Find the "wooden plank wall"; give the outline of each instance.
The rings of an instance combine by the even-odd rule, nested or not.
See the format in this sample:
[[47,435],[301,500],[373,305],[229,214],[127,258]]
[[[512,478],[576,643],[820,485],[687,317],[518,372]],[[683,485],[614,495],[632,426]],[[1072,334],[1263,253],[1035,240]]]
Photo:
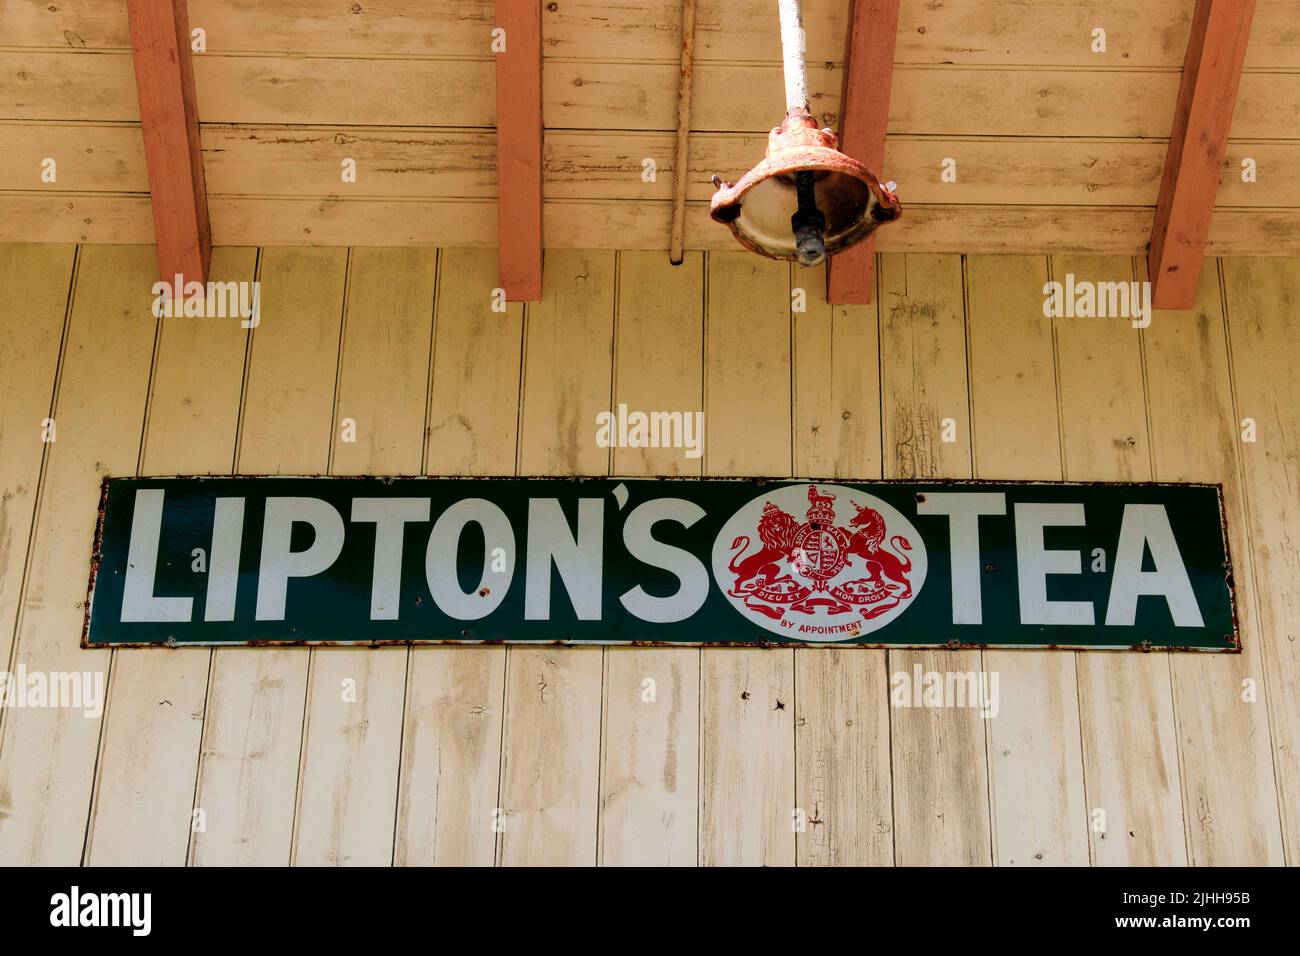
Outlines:
[[[1043,319],[1041,285],[1048,277],[1143,278],[1142,258],[882,254],[875,304],[828,306],[823,275],[734,252],[692,252],[675,268],[664,253],[569,250],[547,254],[542,302],[492,312],[493,250],[217,248],[215,277],[263,282],[261,324],[247,332],[233,319],[154,319],[149,310],[155,262],[150,246],[0,245],[0,338],[16,346],[0,354],[0,668],[105,671],[109,698],[100,721],[66,710],[0,708],[0,863],[535,864],[1294,864],[1300,851],[1300,658],[1300,514],[1295,464],[1300,460],[1300,259],[1212,259],[1192,313],[1158,313],[1143,331],[1122,319]],[[169,473],[720,474],[1198,480],[1224,483],[1245,647],[1241,656],[1063,652],[544,648],[80,650],[78,643],[100,477]],[[706,410],[705,458],[692,460],[671,449],[599,449],[594,415],[620,401],[639,408]],[[1000,673],[1002,713],[890,707],[889,677],[917,666],[942,672],[987,668]],[[358,441],[342,442],[341,421],[353,419]],[[1258,441],[1242,442],[1242,419],[1253,419]],[[45,418],[56,420],[55,442],[40,441]]]
[[[206,30],[207,51],[193,56],[214,241],[220,244],[496,245],[493,0],[396,0],[376,6],[305,0],[189,0],[191,26]],[[994,0],[903,1],[899,28],[884,176],[899,182],[906,219],[879,234],[882,251],[1051,252],[1139,255],[1149,238],[1194,0],[1043,0],[1006,11]],[[153,234],[125,12],[112,0],[68,4],[3,0],[0,39],[0,241],[150,243]],[[545,238],[548,248],[668,248],[673,174],[680,19],[678,0],[613,5],[603,0],[566,0],[542,6]],[[1300,255],[1300,33],[1293,0],[1259,0],[1208,247],[1216,255]],[[766,132],[782,115],[776,4],[768,0],[700,0],[698,17],[686,239],[689,248],[731,248],[734,240],[706,217],[712,173],[732,179],[762,156]],[[805,0],[812,106],[827,125],[838,124],[848,6],[843,0]],[[957,181],[943,182],[940,168],[947,157],[957,161]],[[343,159],[357,160],[356,182],[341,181]],[[1258,181],[1242,182],[1241,162],[1256,161]],[[57,160],[57,180],[41,180],[43,159]],[[1094,28],[1106,30],[1106,52],[1092,52]],[[647,158],[657,165],[652,182],[642,176]]]

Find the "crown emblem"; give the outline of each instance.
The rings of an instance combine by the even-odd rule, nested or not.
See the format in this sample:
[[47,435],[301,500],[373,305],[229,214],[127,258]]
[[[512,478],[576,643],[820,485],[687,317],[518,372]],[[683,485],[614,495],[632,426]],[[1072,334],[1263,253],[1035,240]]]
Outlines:
[[808,499],[810,503],[806,513],[806,518],[809,524],[816,528],[830,527],[834,524],[835,516],[833,503],[835,499],[834,495],[819,494],[815,486],[810,486],[808,492]]

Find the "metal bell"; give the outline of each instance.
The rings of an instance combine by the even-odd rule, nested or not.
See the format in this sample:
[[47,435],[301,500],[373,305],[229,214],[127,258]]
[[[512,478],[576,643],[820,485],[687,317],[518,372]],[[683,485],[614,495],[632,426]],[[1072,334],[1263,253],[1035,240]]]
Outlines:
[[725,183],[715,176],[713,182],[718,187],[711,201],[711,218],[727,225],[743,246],[767,256],[813,265],[867,237],[878,225],[893,221],[902,214],[896,194],[884,187],[865,165],[837,150],[837,137],[830,129],[821,129],[805,107],[790,108],[781,127],[771,130],[765,159],[734,183]]

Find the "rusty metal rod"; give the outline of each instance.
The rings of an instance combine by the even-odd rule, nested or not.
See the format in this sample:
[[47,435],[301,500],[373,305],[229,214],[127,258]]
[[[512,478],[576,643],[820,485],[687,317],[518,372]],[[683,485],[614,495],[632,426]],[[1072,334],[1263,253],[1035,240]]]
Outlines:
[[675,265],[681,264],[684,255],[685,207],[689,168],[689,146],[695,29],[696,0],[682,0],[681,49],[678,98],[677,133],[674,168],[672,218],[670,240],[670,262]]

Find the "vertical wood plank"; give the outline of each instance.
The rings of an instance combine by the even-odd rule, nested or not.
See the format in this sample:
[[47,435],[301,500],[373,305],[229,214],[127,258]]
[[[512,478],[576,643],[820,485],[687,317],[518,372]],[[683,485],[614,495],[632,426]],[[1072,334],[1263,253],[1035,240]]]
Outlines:
[[710,476],[789,477],[792,469],[791,388],[791,296],[787,265],[748,253],[727,251],[708,253],[705,371],[706,432],[705,467]]
[[615,254],[611,251],[556,250],[547,265],[547,283],[543,300],[527,307],[519,460],[519,472],[524,475],[608,475],[610,451],[596,445],[597,413],[610,410],[615,276]]
[[793,716],[795,708],[792,650],[702,649],[701,815],[700,864],[708,866],[791,866],[796,863]]
[[[317,648],[310,678],[293,862],[298,865],[388,865],[392,860],[408,654],[406,648]],[[353,475],[419,474],[421,470],[433,319],[436,252],[425,249],[353,249],[350,258],[335,415],[336,423],[350,418],[356,425],[355,442],[341,442],[336,426],[331,474]]]
[[[805,814],[802,828],[795,831],[799,865],[888,865],[893,863],[893,823],[890,763],[887,660],[884,652],[861,653],[849,648],[795,650],[796,804]],[[807,477],[872,478],[880,476],[880,400],[878,350],[879,327],[876,306],[828,305],[825,270],[792,268],[792,283],[806,292],[807,311],[794,314],[794,474]]]
[[427,468],[432,474],[513,475],[516,465],[524,306],[511,304],[503,314],[491,311],[495,274],[495,258],[478,249],[447,249],[440,253],[438,294],[431,389]]
[[602,660],[600,647],[549,647],[543,648],[512,648],[507,660],[501,799],[503,825],[499,845],[499,862],[506,866],[549,866],[594,865],[596,858],[598,815],[600,723]]
[[[963,478],[971,475],[971,430],[967,376],[965,308],[961,256],[885,254],[881,258],[880,287],[881,337],[880,347],[881,405],[885,478]],[[890,707],[896,861],[898,865],[988,865],[992,862],[986,745],[989,721],[968,708]],[[889,672],[910,678],[917,666],[925,673],[961,673],[984,670],[983,655],[978,651],[892,650],[888,652]],[[952,419],[952,441],[944,441],[944,419]]]
[[794,314],[794,471],[800,477],[872,478],[880,476],[881,434],[880,430],[879,331],[877,307],[857,308],[827,304],[825,272],[792,266],[794,288],[806,291],[808,311]]
[[0,301],[0,338],[7,346],[0,353],[0,443],[5,451],[0,457],[0,662],[8,668],[19,607],[20,591],[26,565],[43,459],[49,443],[43,441],[43,420],[50,416],[75,264],[75,247],[64,245],[36,245],[0,244],[0,285],[7,293]]
[[[680,648],[610,648],[606,650],[604,747],[602,770],[600,862],[604,865],[695,865],[698,846],[699,649]],[[703,254],[687,253],[676,267],[659,252],[624,252],[620,253],[615,372],[614,405],[625,404],[631,412],[678,411],[691,416],[703,410]],[[699,475],[703,459],[686,457],[685,448],[616,448],[613,454],[615,475]],[[654,681],[652,699],[647,699],[646,679]]]
[[[150,312],[156,261],[151,248],[118,246],[83,249],[80,258],[54,410],[58,439],[48,446],[44,477],[36,508],[32,546],[9,670],[24,666],[28,673],[60,671],[99,675],[110,685],[110,651],[80,649],[89,561],[103,476],[136,473],[157,321]],[[82,859],[101,723],[78,708],[0,708],[0,863],[11,865],[77,865]]]
[[[668,265],[661,252],[627,251],[620,252],[614,404],[626,404],[629,410],[703,412],[703,355],[704,261],[702,252],[688,253],[680,266]],[[702,457],[689,457],[685,448],[630,448],[613,448],[613,472],[621,476],[698,476],[702,470]]]
[[178,274],[184,282],[206,282],[211,255],[211,239],[190,44],[187,0],[126,0],[146,161],[149,179],[160,275],[170,284]]
[[[1255,586],[1237,457],[1238,429],[1233,410],[1232,385],[1218,269],[1205,269],[1191,313],[1155,312],[1150,326],[1143,333],[1150,406],[1149,420],[1156,479],[1164,481],[1202,481],[1223,483],[1230,552],[1233,558],[1242,653],[1238,655],[1172,655],[1171,661],[1190,866],[1281,864],[1283,854],[1269,738],[1266,691],[1274,687],[1273,675],[1263,673],[1262,629],[1256,615]],[[1242,700],[1242,680],[1253,679],[1260,693],[1255,703]]]
[[[988,729],[995,861],[1000,865],[1088,865],[1089,857],[1075,655],[1057,651],[989,651],[985,655],[986,668],[1000,674],[1001,710]],[[968,337],[972,400],[975,475],[979,478],[1060,480],[1061,465],[1051,323],[1044,318],[1042,289],[1047,279],[1046,259],[1026,256],[967,256]]]
[[[701,650],[700,862],[705,865],[794,865],[795,774],[793,649],[706,649]],[[789,476],[792,464],[790,280],[787,265],[740,251],[708,254],[705,352],[706,474]]]
[[1300,857],[1300,650],[1300,506],[1300,470],[1300,364],[1295,343],[1300,342],[1300,318],[1294,306],[1300,301],[1300,262],[1294,259],[1223,259],[1223,270],[1237,419],[1253,418],[1257,429],[1256,442],[1241,445],[1251,547],[1250,554],[1258,606],[1258,637],[1267,685],[1273,759],[1287,864],[1295,866]]
[[[1099,865],[1166,866],[1187,864],[1172,685],[1167,654],[1084,653],[1077,655],[1081,725],[1092,860]],[[1094,318],[1058,317],[1054,319],[1065,479],[1074,480],[1148,481],[1152,476],[1139,331],[1124,317]],[[1132,259],[1116,257],[1056,256],[1051,259],[1052,279],[1064,283],[1072,273],[1076,282],[1131,282],[1134,278]]]
[[[179,866],[185,864],[192,825],[191,813],[206,704],[211,651],[203,647],[143,652],[114,652],[114,678],[100,751],[98,776],[85,859],[91,865]],[[228,474],[233,464],[248,336],[239,319],[177,317],[161,319],[140,471],[143,475]],[[256,268],[256,249],[247,248],[215,249],[210,273],[214,282],[252,282]]]
[[675,648],[608,648],[605,681],[606,710],[604,758],[601,772],[600,863],[609,866],[673,866],[696,865],[698,842],[699,649]]
[[[495,811],[498,805],[506,648],[496,647],[413,647],[410,656],[395,860],[400,865],[492,865],[496,855]],[[455,250],[440,252],[425,472],[434,474],[509,475],[515,471],[524,306],[515,304],[501,314],[491,311],[497,264],[492,250]]]
[[[207,830],[193,834],[191,862],[201,865],[287,865],[291,855],[310,652],[300,648],[220,648],[214,654],[195,807],[205,812]],[[332,419],[347,264],[346,249],[263,249],[261,264],[261,321],[252,336],[236,469],[243,474],[320,474],[327,468],[335,429]]]
[[496,53],[496,85],[498,208],[498,237],[501,286],[509,300],[540,301],[543,291],[542,244],[542,154],[543,132],[542,101],[541,0],[505,0],[496,4],[496,24],[504,33],[505,49]]
[[[499,843],[499,861],[505,865],[595,864],[597,847],[603,654],[599,647],[513,647],[508,654],[501,801],[506,824]],[[610,453],[596,444],[596,415],[608,408],[611,395],[613,324],[616,269],[613,251],[553,251],[547,258],[541,302],[527,307],[519,466],[521,474],[595,475],[608,473]]]
[[396,865],[492,866],[496,851],[495,812],[500,778],[501,731],[506,651],[498,647],[432,648],[412,647],[400,776]]

